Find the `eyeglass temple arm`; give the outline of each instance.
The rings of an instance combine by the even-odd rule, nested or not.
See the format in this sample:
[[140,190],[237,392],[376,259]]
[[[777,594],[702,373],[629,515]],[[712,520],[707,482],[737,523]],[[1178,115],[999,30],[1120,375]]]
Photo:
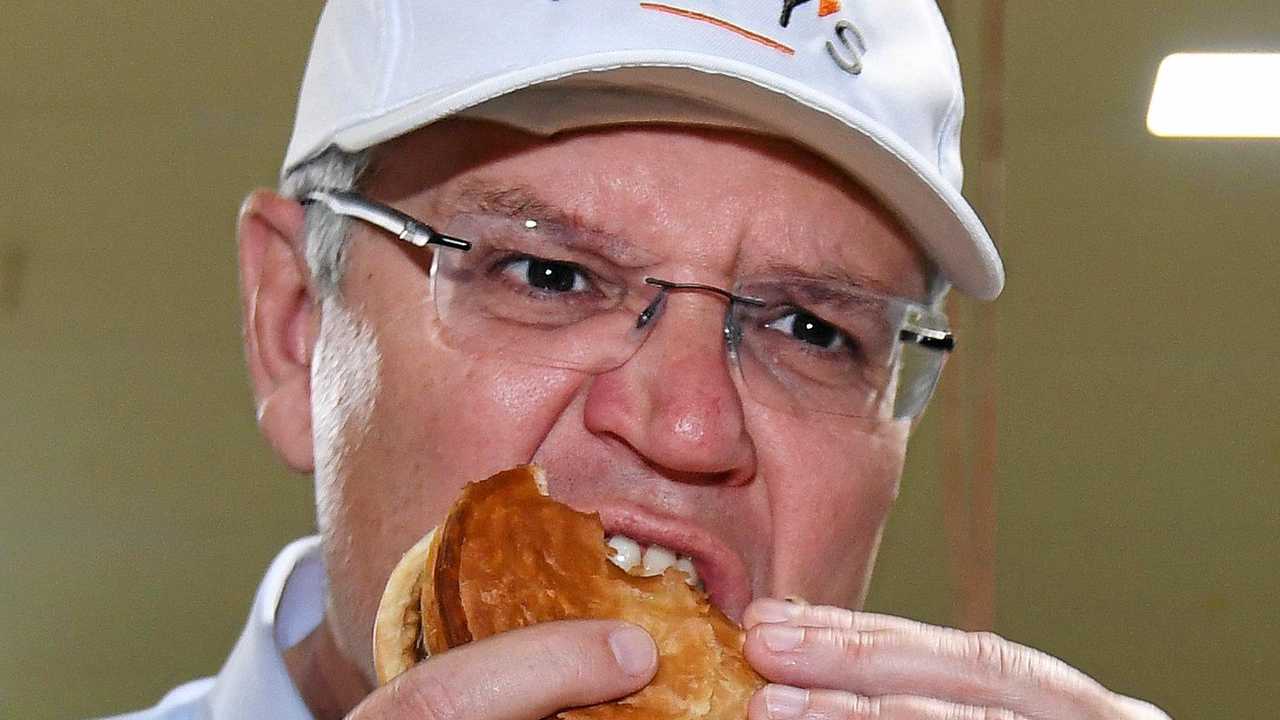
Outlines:
[[953,351],[955,347],[955,338],[950,332],[921,328],[916,329],[902,329],[899,333],[899,339],[904,342],[912,342],[927,348],[947,352]]
[[354,192],[340,191],[313,191],[304,197],[303,202],[318,202],[323,204],[331,211],[337,214],[362,220],[396,235],[400,239],[420,248],[430,244],[466,251],[470,250],[472,246],[468,241],[439,233],[429,226],[393,208],[366,200]]

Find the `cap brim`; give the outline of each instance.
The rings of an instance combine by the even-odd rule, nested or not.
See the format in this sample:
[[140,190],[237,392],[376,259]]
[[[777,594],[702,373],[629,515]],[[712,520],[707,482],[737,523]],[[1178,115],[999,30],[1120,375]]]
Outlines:
[[[792,80],[757,67],[713,56],[653,49],[591,55],[521,69],[485,78],[473,78],[457,88],[447,88],[413,99],[375,117],[355,120],[333,133],[333,142],[345,150],[361,150],[452,115],[464,114],[497,120],[540,134],[625,122],[662,121],[689,122],[737,127],[787,138],[816,151],[860,182],[896,214],[955,289],[982,300],[994,299],[1004,287],[1004,269],[991,237],[967,201],[919,152],[855,108]],[[598,94],[588,102],[566,102],[565,90],[588,88]],[[602,100],[599,90],[625,89]],[[539,97],[539,93],[558,93],[554,102]],[[654,102],[657,97],[677,98],[679,103]],[[324,148],[308,148],[310,156]]]

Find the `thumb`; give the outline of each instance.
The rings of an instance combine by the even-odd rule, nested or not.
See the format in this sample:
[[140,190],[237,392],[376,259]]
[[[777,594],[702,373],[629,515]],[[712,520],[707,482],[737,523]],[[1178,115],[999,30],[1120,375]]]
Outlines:
[[540,720],[565,708],[593,704],[623,697],[647,685],[657,670],[657,649],[651,637],[638,626],[616,621],[562,621],[535,625],[470,643],[424,661],[373,693],[357,709],[350,718],[410,717],[425,720]]

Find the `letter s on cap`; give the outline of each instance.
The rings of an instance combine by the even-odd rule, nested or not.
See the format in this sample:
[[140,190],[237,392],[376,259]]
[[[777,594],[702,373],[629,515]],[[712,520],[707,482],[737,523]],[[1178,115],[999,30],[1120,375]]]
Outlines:
[[844,51],[838,50],[836,46],[832,41],[828,40],[826,46],[828,53],[840,68],[852,75],[859,75],[863,70],[862,58],[867,49],[864,36],[856,26],[847,20],[840,20],[836,25],[834,31],[836,37]]

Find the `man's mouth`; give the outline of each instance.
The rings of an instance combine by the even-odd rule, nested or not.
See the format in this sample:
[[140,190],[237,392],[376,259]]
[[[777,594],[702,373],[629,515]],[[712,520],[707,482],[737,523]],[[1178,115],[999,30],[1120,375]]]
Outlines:
[[[753,595],[751,576],[743,553],[727,541],[715,521],[702,518],[686,503],[636,498],[635,491],[605,494],[595,482],[574,481],[573,476],[548,471],[549,495],[579,511],[598,515],[604,532],[605,551],[613,564],[632,576],[658,576],[672,569],[681,573],[687,584],[706,595],[709,601],[729,618],[738,623]],[[626,491],[639,485],[638,481],[622,487]]]
[[610,560],[617,566],[632,575],[646,576],[659,575],[672,568],[683,574],[686,583],[706,594],[711,603],[737,622],[751,598],[750,582],[745,567],[737,554],[713,534],[689,521],[649,514],[636,508],[605,507],[599,510],[605,530]]
[[700,578],[692,558],[656,543],[645,544],[624,534],[619,533],[606,537],[606,544],[611,548],[609,559],[613,564],[632,575],[648,577],[660,575],[671,567],[684,574],[686,583],[700,591],[705,591],[705,587]]

